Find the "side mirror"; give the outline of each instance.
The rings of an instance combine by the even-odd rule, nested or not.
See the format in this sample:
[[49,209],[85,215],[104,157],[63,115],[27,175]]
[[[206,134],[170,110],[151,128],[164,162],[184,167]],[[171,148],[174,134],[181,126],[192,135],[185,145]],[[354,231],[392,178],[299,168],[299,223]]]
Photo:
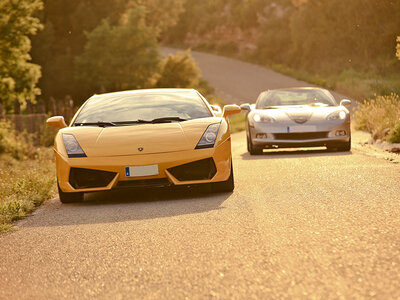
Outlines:
[[241,104],[240,107],[242,110],[251,111],[251,105],[247,103],[243,104]]
[[67,124],[66,124],[63,116],[55,116],[48,119],[47,119],[46,123],[48,126],[55,127],[61,129],[67,127]]
[[241,108],[237,105],[225,105],[223,109],[223,117],[225,118],[229,116],[231,116],[237,114],[241,112]]
[[350,101],[352,100],[344,99],[340,101],[340,106],[349,107],[350,107],[352,102]]

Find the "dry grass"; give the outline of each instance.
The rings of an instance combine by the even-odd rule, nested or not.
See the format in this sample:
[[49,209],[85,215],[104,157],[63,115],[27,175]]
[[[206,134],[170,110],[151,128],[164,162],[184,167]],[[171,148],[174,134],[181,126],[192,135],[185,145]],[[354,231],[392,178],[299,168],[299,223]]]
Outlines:
[[37,154],[35,159],[23,160],[17,160],[9,155],[4,154],[0,156],[0,232],[8,230],[12,228],[12,222],[27,216],[34,208],[38,206],[44,201],[55,195],[56,190],[55,177],[55,170],[52,149],[46,148],[37,149]]
[[36,207],[55,194],[55,171],[53,153],[52,148],[39,148],[34,146],[32,136],[25,133],[17,133],[9,123],[2,121],[0,123],[0,232],[6,231],[12,228],[12,222],[26,216]]
[[366,100],[360,104],[355,115],[356,129],[365,130],[371,133],[375,139],[380,139],[384,138],[383,131],[388,128],[392,131],[388,139],[393,140],[393,141],[400,137],[396,137],[396,131],[395,127],[400,121],[400,96],[396,94],[392,94],[388,96],[375,96],[374,98]]

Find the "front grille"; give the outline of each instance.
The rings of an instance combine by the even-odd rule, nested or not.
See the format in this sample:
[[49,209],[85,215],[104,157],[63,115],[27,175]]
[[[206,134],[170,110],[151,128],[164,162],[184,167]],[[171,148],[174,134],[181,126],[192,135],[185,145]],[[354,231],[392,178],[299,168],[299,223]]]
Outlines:
[[71,168],[69,177],[69,181],[72,187],[76,189],[93,188],[104,187],[108,185],[113,179],[116,175],[116,173],[112,172],[96,170],[91,169],[75,168]]
[[275,139],[282,140],[303,140],[318,139],[325,138],[328,136],[328,132],[307,132],[303,133],[278,133],[274,134]]
[[209,158],[178,166],[168,169],[168,170],[174,177],[180,181],[201,180],[205,180],[213,178],[217,172],[215,164],[212,158]]
[[171,184],[168,179],[164,178],[160,178],[162,179],[156,179],[138,180],[122,181],[118,182],[118,183],[115,188],[136,188],[157,187],[161,187],[170,186]]

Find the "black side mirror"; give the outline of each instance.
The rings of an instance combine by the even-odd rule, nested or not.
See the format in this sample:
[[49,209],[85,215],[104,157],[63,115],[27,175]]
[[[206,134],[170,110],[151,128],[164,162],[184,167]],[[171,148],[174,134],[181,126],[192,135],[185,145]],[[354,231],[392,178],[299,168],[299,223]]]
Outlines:
[[251,112],[251,108],[250,104],[246,103],[245,104],[241,104],[240,107],[242,110],[245,110],[249,112],[250,110]]

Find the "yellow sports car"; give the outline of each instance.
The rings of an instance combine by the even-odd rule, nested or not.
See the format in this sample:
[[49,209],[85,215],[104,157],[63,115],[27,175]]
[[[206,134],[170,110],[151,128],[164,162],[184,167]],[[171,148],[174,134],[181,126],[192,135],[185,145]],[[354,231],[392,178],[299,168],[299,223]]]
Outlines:
[[241,112],[240,106],[234,105],[225,105],[222,112],[218,107],[210,105],[198,91],[191,89],[148,89],[95,95],[88,99],[77,112],[68,127],[61,116],[52,117],[47,120],[47,124],[61,129],[56,136],[54,146],[59,195],[61,202],[65,203],[82,201],[85,192],[103,191],[120,188],[153,187],[204,184],[211,184],[213,191],[233,191],[234,185],[231,152],[231,143],[228,116]]

